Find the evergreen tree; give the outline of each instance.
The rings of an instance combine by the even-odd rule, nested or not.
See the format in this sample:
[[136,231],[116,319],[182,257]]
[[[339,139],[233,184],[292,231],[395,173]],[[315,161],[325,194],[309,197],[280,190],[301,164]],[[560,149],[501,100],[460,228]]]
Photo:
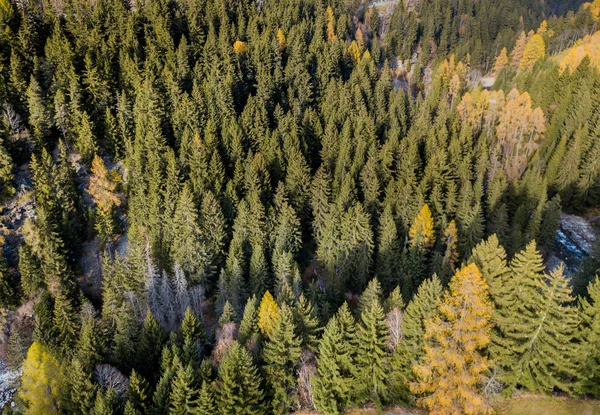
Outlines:
[[388,383],[393,400],[401,399],[408,400],[408,391],[407,382],[416,380],[412,368],[419,363],[425,354],[425,321],[431,321],[439,313],[437,305],[444,289],[436,275],[429,279],[425,280],[421,285],[412,300],[405,308],[401,327],[402,333],[402,339],[392,355],[390,361],[392,369]]
[[339,320],[343,310],[331,318],[324,330],[322,338],[319,343],[317,362],[317,372],[313,382],[313,388],[312,392],[316,408],[326,414],[342,414],[345,408],[350,405],[354,396],[355,381],[353,376],[355,347],[353,320],[347,309],[346,302],[344,305],[348,320],[353,325],[350,327]]
[[356,391],[356,399],[360,402],[373,401],[380,408],[387,392],[386,380],[388,376],[388,357],[386,345],[389,333],[384,320],[385,316],[379,301],[375,301],[362,311],[356,335],[355,377]]
[[594,396],[600,396],[600,347],[600,278],[596,277],[593,282],[589,284],[588,291],[589,299],[585,298],[581,299],[582,335],[582,345],[583,361],[581,376],[582,374],[582,392],[591,394]]
[[267,383],[269,387],[271,404],[274,412],[278,414],[289,413],[297,401],[297,378],[302,341],[297,337],[294,323],[292,310],[288,306],[284,305],[281,310],[265,344],[262,355],[264,363],[264,369]]
[[216,390],[218,391],[217,402],[217,407],[220,414],[227,415],[258,415],[263,413],[263,400],[262,381],[248,351],[237,342],[234,342],[220,365],[219,370]]
[[171,387],[170,398],[170,408],[169,413],[175,415],[190,415],[195,413],[197,407],[198,391],[194,386],[194,376],[192,367],[190,365],[184,366],[180,364],[176,371]]

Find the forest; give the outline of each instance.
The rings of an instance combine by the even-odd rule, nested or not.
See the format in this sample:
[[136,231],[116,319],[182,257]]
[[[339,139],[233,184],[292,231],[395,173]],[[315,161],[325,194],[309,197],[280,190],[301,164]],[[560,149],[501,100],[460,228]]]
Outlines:
[[12,374],[9,394],[0,393],[2,414],[244,415],[310,413],[337,415],[357,406],[379,410],[396,406],[434,414],[492,414],[495,402],[526,393],[600,400],[600,241],[575,272],[551,263],[562,214],[600,216],[600,2],[516,0],[400,0],[388,8],[361,0],[0,0],[0,372]]

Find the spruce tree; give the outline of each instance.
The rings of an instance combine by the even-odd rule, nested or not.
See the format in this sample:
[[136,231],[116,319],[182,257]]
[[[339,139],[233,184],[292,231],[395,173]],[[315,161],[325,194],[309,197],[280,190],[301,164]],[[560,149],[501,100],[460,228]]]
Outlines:
[[581,335],[582,343],[582,355],[583,355],[581,372],[582,376],[582,387],[581,392],[585,393],[589,393],[596,397],[600,395],[600,278],[596,277],[588,286],[588,292],[589,298],[583,298],[580,303],[582,322],[582,331]]
[[303,349],[307,349],[315,352],[318,344],[318,335],[320,331],[319,322],[311,302],[302,293],[293,309],[294,319],[294,323],[296,327],[296,331],[301,341],[301,345]]
[[148,396],[149,386],[145,379],[139,375],[133,369],[129,379],[129,383],[127,395],[127,401],[126,405],[132,413],[143,414],[148,413],[149,394]]
[[216,390],[217,390],[217,407],[220,414],[225,415],[259,415],[264,413],[263,408],[263,401],[262,380],[256,368],[248,351],[236,341],[231,346],[219,368]]
[[189,415],[194,414],[197,408],[198,391],[194,385],[194,375],[192,366],[179,364],[172,382],[170,397],[170,405],[169,414],[176,415]]
[[362,403],[372,400],[380,409],[387,392],[386,380],[388,376],[388,356],[386,344],[389,335],[385,320],[385,316],[380,303],[377,299],[361,312],[360,321],[358,325],[356,336],[355,377],[355,390],[357,402]]
[[[317,362],[317,372],[313,382],[312,395],[318,410],[328,415],[335,415],[342,414],[346,407],[350,405],[354,396],[355,381],[353,376],[355,347],[354,331],[340,321],[341,309],[338,314],[332,317],[324,329],[323,336],[319,343]],[[353,318],[348,312],[349,320]],[[346,302],[343,307],[347,307]]]
[[293,319],[293,311],[285,304],[281,310],[265,344],[262,356],[264,363],[263,369],[265,373],[272,408],[274,413],[281,414],[289,413],[297,401],[297,379],[302,341],[296,334],[296,328]]

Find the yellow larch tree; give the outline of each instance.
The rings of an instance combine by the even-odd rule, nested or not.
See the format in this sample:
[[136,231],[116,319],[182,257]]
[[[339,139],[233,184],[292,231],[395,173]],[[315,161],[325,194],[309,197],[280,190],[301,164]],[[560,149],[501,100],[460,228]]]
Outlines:
[[576,43],[576,45],[571,48],[560,64],[560,73],[564,72],[568,68],[571,74],[574,71],[585,57],[589,57],[591,65],[594,66],[600,70],[600,30],[592,35],[587,35]]
[[115,192],[119,178],[113,174],[109,173],[102,159],[97,155],[95,155],[92,164],[90,181],[88,191],[94,202],[103,213],[107,213],[111,211],[114,206],[120,206],[121,200]]
[[266,291],[261,301],[258,312],[258,326],[262,333],[268,337],[272,330],[278,318],[280,310],[272,295],[269,291]]
[[483,382],[483,373],[489,369],[490,363],[481,352],[490,342],[492,306],[489,297],[487,284],[475,264],[470,264],[456,273],[450,281],[449,290],[445,292],[443,300],[438,303],[439,315],[425,322],[425,356],[421,363],[413,368],[417,381],[410,384],[410,391],[422,396],[417,400],[419,405],[428,409],[431,414],[449,415],[468,414],[487,414],[492,412],[481,392],[481,386]]
[[21,379],[21,386],[19,390],[19,396],[26,404],[28,409],[26,413],[32,415],[47,415],[58,414],[61,406],[61,400],[65,393],[65,380],[63,368],[59,362],[50,352],[47,348],[38,342],[34,342],[30,347],[23,365],[23,373]]
[[330,42],[334,42],[336,38],[335,29],[335,19],[333,11],[331,7],[332,6],[328,6],[326,11],[328,24],[327,25],[327,35],[328,39]]
[[246,52],[247,51],[247,47],[246,43],[240,40],[238,40],[234,43],[233,48],[234,52],[237,54],[242,54]]
[[519,36],[511,53],[510,59],[512,67],[516,70],[520,67],[520,63],[527,43],[527,37],[526,32],[522,31]]
[[279,45],[279,49],[281,50],[285,49],[286,45],[286,38],[281,28],[277,30],[277,40]]
[[545,56],[546,50],[545,44],[544,40],[540,34],[534,34],[531,38],[527,43],[524,49],[522,58],[519,65],[519,71],[522,72],[531,70],[537,61],[541,59]]
[[425,203],[416,217],[409,231],[410,244],[414,246],[420,245],[426,248],[433,246],[435,240],[434,229],[434,221],[429,206]]
[[582,5],[584,9],[589,11],[594,21],[600,21],[600,0],[595,0],[592,2],[587,2]]
[[493,76],[497,77],[503,69],[507,66],[509,62],[507,50],[506,48],[503,48],[500,53],[496,58],[493,71]]

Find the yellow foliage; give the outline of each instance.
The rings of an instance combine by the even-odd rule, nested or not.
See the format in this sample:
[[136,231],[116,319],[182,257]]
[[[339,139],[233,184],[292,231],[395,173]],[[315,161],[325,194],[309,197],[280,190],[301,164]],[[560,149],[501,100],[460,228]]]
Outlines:
[[261,301],[258,312],[258,324],[259,328],[264,335],[268,336],[272,330],[279,316],[280,309],[270,292],[266,291]]
[[357,40],[353,40],[348,49],[348,50],[350,54],[353,58],[356,63],[360,62],[361,55],[361,51],[356,41]]
[[494,76],[498,76],[501,71],[508,65],[509,61],[506,48],[503,48],[500,53],[497,57],[495,61],[493,72]]
[[233,49],[236,54],[242,54],[246,52],[247,50],[247,46],[245,42],[238,40],[234,43],[233,48]]
[[540,34],[534,34],[531,38],[527,43],[524,50],[522,58],[520,62],[519,69],[520,72],[531,70],[537,61],[545,56],[546,50],[544,41]]
[[546,33],[547,33],[548,29],[547,26],[547,22],[545,19],[540,25],[540,26],[537,31],[537,34],[542,35]]
[[583,4],[583,8],[589,11],[594,21],[600,21],[600,0],[594,0],[592,3],[588,2]]
[[331,7],[332,6],[328,6],[326,11],[328,24],[327,25],[327,35],[328,39],[330,42],[334,42],[336,38],[335,31],[335,21],[333,11]]
[[490,367],[489,360],[479,352],[488,345],[490,341],[492,307],[489,297],[487,284],[475,264],[470,264],[456,273],[450,281],[449,287],[438,307],[440,314],[431,320],[425,321],[425,357],[421,363],[413,368],[418,380],[409,385],[412,392],[423,395],[418,401],[419,405],[436,414],[486,414],[492,412],[481,392],[481,386],[483,382],[483,375]]
[[519,36],[511,53],[511,64],[514,69],[518,69],[520,67],[520,63],[523,56],[524,50],[528,40],[526,35],[524,31],[522,31]]
[[45,415],[58,414],[61,402],[61,398],[65,391],[65,381],[63,369],[58,360],[40,343],[34,342],[29,349],[25,360],[23,364],[23,371],[19,393],[20,398],[24,400],[27,404],[28,408],[26,412],[29,415]]
[[359,48],[361,52],[365,50],[365,42],[364,35],[361,29],[359,28],[358,28],[355,33],[355,38]]
[[100,210],[104,213],[109,213],[113,206],[119,206],[121,202],[120,198],[114,193],[117,187],[117,184],[120,178],[116,172],[110,174],[103,161],[98,155],[95,155],[92,164],[91,170],[92,174],[89,185],[88,192]]
[[[560,72],[563,73],[566,68],[572,73],[576,69],[584,58],[588,56],[592,65],[599,69],[600,69],[600,30],[591,36],[587,35],[584,38],[577,42],[576,46],[572,47],[565,58],[564,58],[560,64]],[[599,4],[600,0],[598,0]]]
[[434,240],[434,227],[433,218],[430,209],[425,203],[414,221],[409,231],[410,242],[413,246],[420,245],[426,248],[433,246]]
[[282,50],[285,48],[286,44],[286,39],[284,34],[282,30],[280,29],[278,29],[277,36],[277,38],[280,50]]

